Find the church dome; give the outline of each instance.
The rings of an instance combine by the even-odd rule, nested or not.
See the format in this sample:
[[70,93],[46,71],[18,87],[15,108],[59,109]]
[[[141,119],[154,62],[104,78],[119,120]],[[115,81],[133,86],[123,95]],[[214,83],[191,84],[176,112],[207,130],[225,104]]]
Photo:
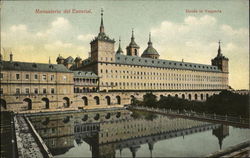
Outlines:
[[152,46],[148,46],[146,49],[146,51],[145,49],[142,55],[158,55],[160,54],[156,51],[157,50],[152,47]]
[[159,53],[157,52],[155,48],[154,49],[151,41],[151,35],[149,35],[149,39],[148,46],[144,51],[142,55],[142,57],[151,57],[151,55],[153,59],[154,58],[156,57],[154,56],[159,57]]
[[64,59],[60,54],[57,58],[57,60],[64,60]]

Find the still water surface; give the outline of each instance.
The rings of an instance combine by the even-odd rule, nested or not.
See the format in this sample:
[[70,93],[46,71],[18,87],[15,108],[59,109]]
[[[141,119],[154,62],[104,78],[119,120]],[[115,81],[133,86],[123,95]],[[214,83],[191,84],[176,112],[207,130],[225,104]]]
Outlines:
[[205,156],[211,153],[245,141],[250,139],[250,129],[237,128],[220,124],[216,124],[205,122],[174,117],[153,114],[142,112],[132,112],[125,110],[110,110],[112,111],[96,112],[90,112],[67,114],[44,116],[33,116],[30,119],[38,132],[55,157],[188,157],[196,157]]

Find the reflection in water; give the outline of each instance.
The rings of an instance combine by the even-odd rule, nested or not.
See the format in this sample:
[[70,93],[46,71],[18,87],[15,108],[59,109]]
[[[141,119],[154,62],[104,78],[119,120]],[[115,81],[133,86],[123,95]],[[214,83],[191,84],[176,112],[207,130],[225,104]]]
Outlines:
[[220,127],[214,130],[213,131],[213,135],[214,135],[218,138],[219,142],[220,149],[222,149],[222,143],[223,139],[229,135],[229,127],[225,125],[221,125]]
[[[214,124],[199,121],[159,115],[153,119],[145,119],[145,117],[131,117],[131,112],[126,110],[122,110],[116,111],[112,111],[96,112],[65,114],[46,116],[36,116],[30,118],[34,126],[54,156],[58,155],[63,156],[71,149],[81,145],[83,142],[88,144],[92,155],[92,157],[115,157],[118,151],[121,158],[124,149],[129,149],[131,153],[131,156],[136,157],[136,153],[140,149],[142,145],[147,144],[150,152],[149,156],[153,156],[154,145],[159,141],[177,137],[184,137],[184,135],[189,135],[210,130],[213,130],[212,134],[217,137],[221,148],[223,139],[229,135],[229,127],[224,125]],[[74,152],[74,156],[85,156],[83,155],[78,155]]]

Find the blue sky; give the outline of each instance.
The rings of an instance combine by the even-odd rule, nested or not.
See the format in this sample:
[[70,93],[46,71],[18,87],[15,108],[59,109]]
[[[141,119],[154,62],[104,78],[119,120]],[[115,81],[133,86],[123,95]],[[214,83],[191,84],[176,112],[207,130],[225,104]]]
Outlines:
[[[2,2],[1,18],[1,47],[10,48],[14,54],[14,59],[23,61],[36,62],[48,62],[49,55],[53,63],[59,54],[65,57],[70,55],[75,58],[78,55],[83,58],[87,57],[90,50],[89,42],[94,36],[98,34],[100,22],[100,9],[104,8],[104,22],[106,34],[118,41],[119,36],[121,36],[122,42],[122,47],[124,51],[130,40],[131,34],[131,29],[134,28],[136,41],[140,47],[140,54],[146,49],[149,31],[152,33],[152,40],[154,48],[161,54],[160,58],[172,60],[181,60],[198,63],[210,64],[212,58],[217,54],[218,40],[222,40],[222,53],[230,59],[230,85],[237,89],[244,88],[248,88],[249,64],[249,2],[246,0],[233,1],[227,0],[200,0],[202,1],[195,0],[191,1],[183,0],[128,1],[106,0],[108,1],[6,1]],[[88,14],[36,14],[35,9],[46,10],[63,10],[67,9],[88,10],[92,11]],[[186,13],[186,9],[201,11],[202,9],[203,13]],[[222,13],[208,13],[204,10],[220,10]],[[8,54],[4,53],[4,58],[8,59]],[[118,43],[115,44],[117,49]]]

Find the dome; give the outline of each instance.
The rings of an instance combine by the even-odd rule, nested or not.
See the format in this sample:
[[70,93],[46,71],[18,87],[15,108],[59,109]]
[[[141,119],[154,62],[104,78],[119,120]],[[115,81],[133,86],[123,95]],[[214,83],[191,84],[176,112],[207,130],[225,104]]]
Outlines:
[[153,48],[151,40],[151,35],[149,35],[149,39],[148,46],[146,49],[146,51],[145,49],[142,55],[142,57],[145,57],[149,55],[155,55],[159,56],[159,54],[156,50],[156,49]]
[[157,50],[152,47],[152,46],[148,46],[146,50],[145,49],[142,55],[142,56],[145,55],[158,55],[160,54],[156,51]]
[[63,57],[59,55],[57,58],[57,60],[64,60],[64,58]]

